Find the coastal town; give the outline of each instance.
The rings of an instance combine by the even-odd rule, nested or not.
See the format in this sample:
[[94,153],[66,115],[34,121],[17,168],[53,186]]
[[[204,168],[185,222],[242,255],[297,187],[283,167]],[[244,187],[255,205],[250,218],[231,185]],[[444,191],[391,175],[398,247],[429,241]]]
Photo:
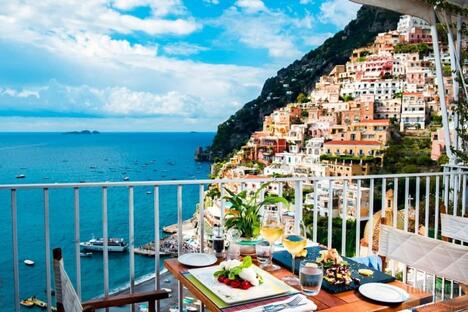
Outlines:
[[[223,179],[253,179],[248,183],[225,183],[224,187],[236,193],[245,190],[248,194],[260,189],[261,183],[254,179],[272,177],[307,177],[344,176],[348,177],[382,173],[386,152],[394,137],[403,137],[428,142],[428,161],[438,165],[446,162],[445,148],[437,86],[430,28],[426,22],[418,18],[405,15],[399,19],[397,29],[378,34],[372,44],[354,50],[347,63],[335,66],[328,74],[321,76],[309,94],[300,94],[295,101],[265,117],[262,129],[252,134],[249,140],[226,161],[212,164],[212,177]],[[327,217],[330,197],[335,203],[333,207],[333,217],[339,217],[344,203],[341,196],[346,192],[347,219],[365,221],[369,219],[369,187],[350,180],[345,182],[333,181],[331,198],[328,181],[320,181],[316,187],[318,216]],[[221,216],[230,209],[223,199],[218,185],[214,185],[205,193],[205,227],[208,235],[213,227],[220,225]],[[441,56],[444,68],[445,100],[449,109],[453,111],[453,80],[449,55],[446,51]],[[185,223],[184,239],[194,249],[198,248],[199,232],[196,211],[191,221]],[[286,183],[271,183],[264,193],[283,195],[295,187]],[[161,250],[167,254],[176,252],[177,241],[175,231],[167,231],[173,234],[166,237],[165,247]],[[312,185],[304,184],[304,206],[311,206],[315,200]],[[393,205],[393,190],[389,189],[385,195],[390,211]],[[293,217],[293,205],[282,208]],[[414,223],[414,210],[410,206],[409,221]],[[198,150],[196,157],[204,158],[203,150]],[[288,89],[290,81],[283,81],[283,88]],[[274,99],[275,94],[269,94],[267,99]]]

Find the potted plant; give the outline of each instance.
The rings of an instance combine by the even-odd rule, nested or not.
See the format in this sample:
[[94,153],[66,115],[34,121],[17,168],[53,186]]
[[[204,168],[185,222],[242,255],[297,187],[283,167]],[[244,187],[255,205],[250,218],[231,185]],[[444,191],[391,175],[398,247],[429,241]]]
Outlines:
[[230,209],[226,214],[225,225],[227,229],[235,228],[241,233],[241,253],[245,254],[256,252],[254,247],[257,238],[260,233],[261,223],[261,217],[260,213],[262,208],[266,206],[281,203],[288,205],[288,201],[283,197],[274,195],[267,196],[262,200],[259,199],[260,195],[268,185],[268,183],[262,185],[259,189],[252,194],[248,194],[247,191],[242,191],[237,194],[226,188],[225,190],[229,195],[224,197],[231,205]]

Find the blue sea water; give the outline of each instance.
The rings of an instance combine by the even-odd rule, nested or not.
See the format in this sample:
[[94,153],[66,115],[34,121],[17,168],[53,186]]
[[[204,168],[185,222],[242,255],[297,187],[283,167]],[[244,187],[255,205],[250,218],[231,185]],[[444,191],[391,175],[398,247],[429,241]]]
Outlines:
[[[205,179],[209,172],[209,164],[195,162],[193,158],[196,147],[210,145],[214,133],[103,133],[96,135],[68,135],[57,133],[0,133],[0,184],[21,183],[43,183],[93,181],[122,181],[126,175],[131,181],[154,180],[192,179]],[[45,300],[46,293],[43,192],[39,190],[17,190],[20,282],[20,297],[24,298],[33,295]],[[65,266],[72,280],[75,281],[73,189],[51,189],[49,193],[50,211],[50,228],[51,248],[59,247],[63,249]],[[0,190],[0,311],[14,311],[12,260],[10,191]],[[80,189],[80,235],[82,241],[90,239],[94,235],[99,238],[102,234],[102,190],[98,188],[84,189]],[[135,246],[151,241],[154,236],[153,205],[153,195],[146,193],[152,191],[152,187],[137,187],[135,191]],[[128,190],[124,188],[108,188],[108,236],[128,238]],[[103,274],[102,255],[94,253],[92,257],[81,259],[82,296],[84,300],[103,294]],[[160,218],[161,226],[172,224],[177,221],[177,187],[160,187]],[[120,254],[110,254],[109,261],[110,288],[115,289],[129,282],[129,264],[128,253]],[[188,186],[183,188],[183,218],[188,218],[193,214],[198,198],[198,186]],[[154,259],[135,255],[135,272],[137,278],[154,271]],[[23,259],[31,259],[36,262],[32,268],[23,264]],[[16,179],[18,174],[24,174],[26,179]]]

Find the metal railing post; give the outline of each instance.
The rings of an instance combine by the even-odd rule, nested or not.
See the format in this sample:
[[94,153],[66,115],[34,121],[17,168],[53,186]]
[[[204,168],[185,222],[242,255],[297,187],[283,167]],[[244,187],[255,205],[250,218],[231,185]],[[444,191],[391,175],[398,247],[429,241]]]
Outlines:
[[[182,185],[179,184],[177,187],[177,204],[178,226],[177,234],[178,238],[178,254],[179,258],[182,255],[183,249],[182,250],[183,244],[183,232],[182,222],[183,222],[182,218],[183,218],[182,214],[183,210],[182,201]],[[179,280],[178,282],[178,298],[179,312],[183,312],[183,285]]]
[[[103,270],[104,292],[104,296],[107,297],[109,296],[109,270],[108,239],[108,215],[107,192],[107,187],[102,187],[102,221],[103,243]],[[108,309],[105,310],[108,311]]]
[[303,220],[302,221],[303,203],[303,192],[302,188],[303,186],[302,181],[296,181],[295,184],[295,214],[294,224],[296,233],[300,233],[300,225]]
[[[129,197],[128,201],[129,208],[128,212],[129,224],[129,243],[128,241],[129,247],[129,273],[130,285],[129,292],[132,293],[134,292],[135,284],[135,269],[134,246],[134,189],[132,185],[128,189],[128,197]],[[135,306],[133,303],[131,307],[133,312],[135,311]]]
[[80,245],[80,207],[79,188],[75,187],[74,190],[74,226],[75,226],[74,230],[75,238],[74,236],[75,250],[76,274],[76,289],[78,297],[81,301],[81,268]]
[[[159,186],[155,185],[153,188],[153,196],[154,218],[154,240],[155,262],[155,268],[154,266],[155,274],[155,290],[160,290],[160,236],[159,213]],[[160,303],[158,299],[156,302],[156,311],[160,312]]]
[[45,256],[46,278],[47,304],[47,312],[51,312],[52,303],[52,299],[51,297],[52,293],[51,284],[51,267],[50,244],[50,238],[49,215],[49,192],[47,188],[44,188],[43,192],[44,200],[44,230],[45,252]]
[[358,257],[360,256],[360,231],[361,223],[360,225],[361,219],[361,179],[357,180],[357,195],[355,208],[356,218],[356,227],[355,248],[355,256]]
[[18,247],[17,223],[17,208],[16,193],[16,189],[11,189],[11,207],[12,229],[12,243],[13,263],[14,289],[15,311],[18,312],[20,311],[20,299],[19,270]]
[[200,244],[200,252],[204,253],[204,239],[205,235],[204,230],[205,221],[204,200],[204,185],[200,183],[199,188],[199,216]]
[[317,233],[318,215],[318,180],[314,180],[314,202],[313,221],[313,241],[318,243]]
[[374,179],[370,179],[369,193],[369,217],[368,221],[370,230],[369,232],[368,243],[368,255],[372,255],[373,253],[372,247],[373,245],[373,229],[374,223],[373,225],[374,207]]
[[344,179],[343,186],[343,194],[342,199],[343,197],[342,214],[342,234],[341,239],[342,241],[341,252],[343,256],[346,256],[346,240],[347,232],[346,234],[347,218],[347,214],[348,194],[348,181]]

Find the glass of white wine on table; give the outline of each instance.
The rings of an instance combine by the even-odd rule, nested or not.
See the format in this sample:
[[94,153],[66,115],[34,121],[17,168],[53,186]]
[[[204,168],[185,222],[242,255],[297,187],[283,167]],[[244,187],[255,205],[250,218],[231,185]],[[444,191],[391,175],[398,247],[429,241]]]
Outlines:
[[283,240],[282,242],[285,249],[291,254],[292,258],[292,263],[291,267],[292,275],[284,277],[281,279],[288,284],[294,286],[300,285],[300,280],[295,274],[295,256],[301,252],[307,245],[307,241],[304,223],[302,221],[299,225],[299,229],[295,228],[294,220],[293,219],[286,221],[284,227]]
[[262,236],[265,240],[269,242],[269,259],[268,263],[262,266],[262,269],[269,271],[274,271],[280,269],[280,267],[272,263],[272,259],[273,247],[274,243],[282,236],[283,232],[283,225],[281,221],[281,215],[278,208],[264,211],[260,232]]

